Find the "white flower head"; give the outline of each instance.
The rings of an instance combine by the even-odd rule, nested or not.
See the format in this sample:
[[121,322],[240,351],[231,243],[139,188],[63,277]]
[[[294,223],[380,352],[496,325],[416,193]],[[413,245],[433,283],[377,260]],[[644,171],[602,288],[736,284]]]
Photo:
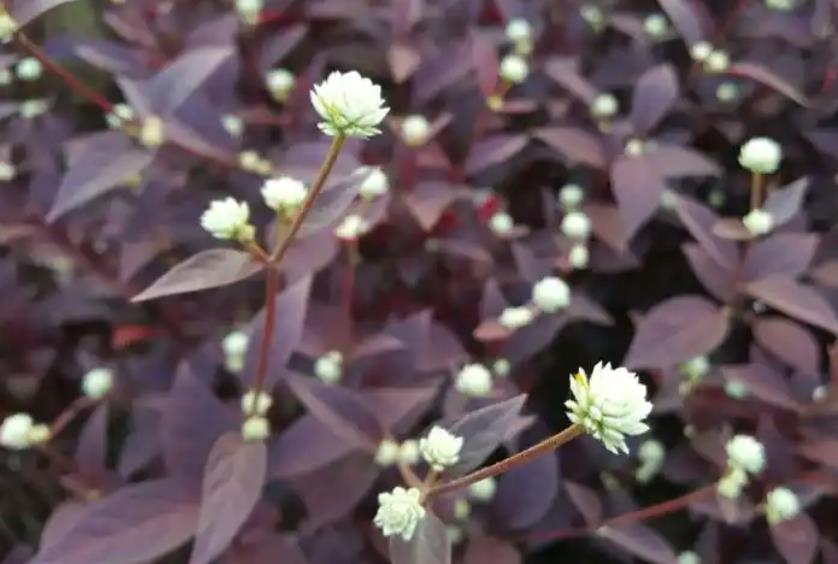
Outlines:
[[566,210],[572,210],[579,206],[584,199],[584,192],[580,186],[576,184],[567,184],[561,188],[559,192],[559,200],[562,206]]
[[361,215],[355,214],[350,214],[343,218],[340,224],[336,227],[334,232],[337,237],[345,241],[353,241],[359,238],[367,230],[369,226],[366,220]]
[[139,139],[140,143],[145,147],[151,149],[161,146],[165,141],[165,128],[163,120],[158,116],[152,115],[145,118],[140,126]]
[[727,70],[730,64],[730,59],[728,53],[722,50],[716,49],[709,54],[704,61],[704,68],[707,73],[722,73]]
[[26,413],[16,413],[5,418],[0,426],[0,445],[8,449],[17,450],[22,450],[31,447],[30,432],[34,424],[32,417]]
[[819,385],[813,389],[811,397],[813,402],[822,402],[826,400],[829,394],[828,388],[824,385]]
[[526,59],[516,54],[511,54],[506,56],[501,60],[499,68],[499,74],[501,78],[511,83],[516,84],[524,82],[529,74],[529,66]]
[[398,458],[400,462],[410,466],[417,464],[419,462],[420,456],[419,444],[417,440],[411,439],[405,441],[400,445]]
[[496,236],[503,236],[508,234],[514,229],[514,220],[507,212],[496,212],[489,220],[489,228]]
[[34,81],[39,79],[43,74],[43,65],[39,59],[32,57],[25,57],[18,62],[15,71],[18,78],[24,81]]
[[585,244],[578,243],[573,246],[570,251],[568,257],[569,264],[575,269],[580,270],[587,268],[589,261],[589,250]]
[[20,116],[25,119],[33,119],[45,113],[50,108],[46,99],[27,99],[21,103],[18,109]]
[[590,235],[592,228],[590,218],[584,212],[578,211],[573,211],[565,215],[562,221],[561,226],[562,233],[569,238],[579,240],[586,240]]
[[738,160],[740,165],[744,168],[756,173],[765,174],[771,174],[777,171],[783,156],[780,144],[770,138],[764,137],[755,137],[747,141],[740,149]]
[[480,364],[475,363],[465,365],[458,373],[456,378],[455,387],[459,392],[465,395],[475,397],[486,397],[492,392],[492,376],[488,369]]
[[763,444],[750,435],[739,434],[735,436],[726,443],[726,451],[728,458],[728,465],[732,467],[739,468],[753,474],[758,474],[765,468],[765,450]]
[[323,132],[330,136],[340,135],[354,137],[367,138],[381,132],[377,127],[383,120],[389,111],[381,95],[381,87],[375,84],[368,78],[362,77],[356,70],[345,73],[333,71],[326,80],[315,86],[310,95],[313,106],[323,120],[318,125]]
[[534,285],[532,293],[532,301],[539,309],[547,313],[555,313],[568,306],[571,298],[570,287],[560,278],[553,276],[549,276],[544,278]]
[[584,21],[588,23],[594,30],[600,30],[603,26],[605,22],[605,14],[602,9],[597,4],[587,3],[580,7],[580,15]]
[[447,467],[455,465],[459,460],[459,455],[463,445],[463,438],[455,435],[443,428],[438,426],[434,426],[425,438],[420,439],[419,444],[419,449],[424,460],[436,471],[442,471]]
[[266,180],[261,190],[261,193],[267,206],[283,216],[287,218],[293,215],[305,201],[308,190],[304,183],[297,179],[287,176],[280,177]]
[[262,390],[257,393],[255,389],[250,389],[241,397],[240,404],[242,413],[246,415],[254,415],[264,417],[268,412],[273,404],[273,399],[270,394]]
[[765,4],[768,9],[776,11],[790,11],[794,10],[797,6],[797,2],[794,0],[765,0]]
[[724,390],[726,394],[730,397],[736,399],[741,399],[747,396],[748,390],[746,386],[742,381],[738,380],[730,380],[725,383]]
[[653,406],[646,398],[647,391],[646,386],[639,382],[637,375],[623,367],[614,369],[611,365],[600,362],[594,367],[590,380],[582,369],[570,378],[570,386],[573,399],[567,401],[565,405],[569,408],[568,416],[572,422],[583,426],[588,433],[601,441],[608,450],[616,454],[620,452],[629,453],[624,436],[644,434],[649,428],[645,421]]
[[260,416],[252,416],[254,417],[249,417],[242,423],[242,436],[245,441],[252,442],[265,441],[270,435],[270,424],[266,417]]
[[400,450],[400,445],[391,439],[383,439],[378,446],[374,458],[376,464],[382,467],[386,467],[394,464],[399,460]]
[[796,493],[785,487],[777,487],[770,491],[766,496],[765,506],[766,518],[770,524],[775,524],[796,517],[800,511],[800,503]]
[[343,355],[338,351],[331,351],[317,358],[314,365],[314,372],[316,377],[323,382],[329,384],[337,383],[341,379],[343,372]]
[[7,43],[11,41],[15,32],[18,30],[18,24],[6,10],[4,7],[0,7],[0,43]]
[[422,115],[418,114],[414,114],[406,117],[401,124],[401,136],[406,145],[413,147],[417,147],[422,145],[427,141],[431,129],[429,121]]
[[249,341],[249,337],[244,331],[234,330],[229,333],[222,339],[221,346],[223,351],[226,356],[242,356],[246,353]]
[[28,437],[30,445],[39,445],[47,443],[52,437],[52,430],[49,425],[43,423],[33,424],[29,432]]
[[643,463],[659,465],[664,461],[666,452],[662,443],[655,439],[650,439],[643,442],[639,447],[637,453],[638,459]]
[[112,128],[116,129],[124,126],[126,122],[130,122],[136,119],[136,113],[130,105],[123,103],[116,103],[105,117],[107,124]]
[[598,94],[591,104],[590,111],[592,116],[599,119],[609,118],[616,114],[619,108],[618,100],[613,94],[607,93]]
[[647,34],[648,35],[653,38],[658,38],[664,36],[668,31],[668,20],[662,13],[654,13],[649,15],[644,19],[643,24],[644,29]]
[[681,552],[678,556],[677,560],[677,564],[701,564],[701,560],[698,554],[691,550],[687,550]]
[[289,70],[284,68],[271,69],[266,75],[265,82],[267,88],[274,99],[281,102],[286,100],[291,92],[294,88],[296,83],[295,75]]
[[453,510],[454,518],[460,521],[466,520],[471,514],[471,505],[468,500],[463,498],[455,499]]
[[91,370],[86,373],[83,378],[81,388],[85,396],[94,400],[99,400],[106,396],[111,390],[113,386],[114,376],[113,371],[104,367],[99,367]]
[[244,130],[244,122],[239,116],[232,114],[226,114],[222,116],[221,121],[222,126],[231,137],[240,138]]
[[468,494],[473,500],[485,503],[492,500],[497,490],[497,482],[493,477],[489,477],[476,482],[469,486],[468,490]]
[[774,226],[774,219],[771,213],[761,208],[757,208],[752,210],[742,218],[742,222],[747,231],[754,237],[758,237],[770,233]]
[[232,197],[211,202],[210,206],[203,214],[201,218],[201,226],[216,238],[224,240],[235,239],[243,242],[252,241],[255,235],[255,229],[249,222],[249,205],[245,202],[239,202]]
[[529,22],[525,18],[516,17],[509,21],[505,29],[505,36],[511,41],[516,43],[530,40],[532,35],[532,28]]
[[511,364],[508,359],[504,358],[498,358],[493,364],[492,370],[497,377],[504,377],[508,376],[511,370]]
[[360,186],[359,191],[361,197],[367,200],[371,200],[384,195],[389,191],[389,180],[383,170],[379,167],[370,167],[365,170],[369,173]]
[[716,99],[723,103],[730,103],[738,99],[740,94],[740,88],[735,82],[727,81],[719,84],[716,90]]
[[690,46],[690,55],[693,60],[699,62],[705,62],[707,59],[713,51],[713,45],[706,41],[699,41]]
[[381,530],[384,537],[399,536],[406,542],[410,541],[419,523],[427,514],[421,503],[421,493],[419,489],[415,488],[406,489],[401,487],[396,487],[391,492],[379,494],[378,499],[379,507],[373,522]]
[[697,382],[704,378],[709,373],[711,365],[707,357],[702,355],[703,356],[694,357],[682,363],[679,367],[680,372],[692,382]]
[[643,155],[646,151],[646,144],[642,139],[636,138],[630,138],[627,142],[624,148],[624,153],[629,156],[638,156]]
[[239,165],[244,170],[256,174],[266,175],[270,173],[273,167],[269,161],[261,157],[259,153],[253,150],[244,150],[239,155]]
[[[6,86],[11,84],[14,78],[11,70],[7,68],[0,68],[0,86]],[[0,14],[0,18],[2,17]]]
[[250,25],[258,24],[259,16],[263,8],[264,0],[236,0],[235,5],[238,13],[242,21]]
[[16,167],[12,164],[7,162],[0,162],[0,180],[5,182],[13,180],[17,175],[17,171]]
[[535,316],[534,312],[527,306],[520,306],[516,307],[508,307],[504,309],[498,319],[500,325],[509,330],[513,330],[521,328],[530,324]]
[[731,499],[735,499],[740,496],[744,487],[748,481],[747,473],[742,468],[732,467],[728,471],[717,484],[717,491],[719,495]]

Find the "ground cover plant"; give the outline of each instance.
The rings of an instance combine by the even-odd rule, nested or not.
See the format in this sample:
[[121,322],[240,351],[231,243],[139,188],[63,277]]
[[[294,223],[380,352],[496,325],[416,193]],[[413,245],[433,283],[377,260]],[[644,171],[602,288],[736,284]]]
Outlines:
[[255,563],[513,564],[526,562],[838,563],[838,395],[838,263],[837,3],[829,0],[644,1],[406,0],[111,0],[7,0],[0,12],[0,195],[0,422],[0,537],[6,564]]

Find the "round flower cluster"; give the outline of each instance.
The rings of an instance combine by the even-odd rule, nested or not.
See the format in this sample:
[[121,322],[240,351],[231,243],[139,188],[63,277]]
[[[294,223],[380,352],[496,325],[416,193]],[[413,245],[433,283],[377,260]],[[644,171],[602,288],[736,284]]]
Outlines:
[[359,187],[359,193],[364,200],[371,200],[384,195],[389,191],[389,180],[383,170],[379,167],[368,167],[364,169],[368,174]]
[[499,68],[499,74],[502,79],[513,84],[519,84],[525,81],[529,73],[529,66],[526,60],[518,54],[511,54],[506,56],[501,60]]
[[590,235],[592,228],[591,222],[588,216],[583,211],[572,211],[566,214],[562,221],[561,226],[562,233],[568,238],[578,240],[586,240]]
[[88,371],[83,377],[81,386],[83,394],[92,400],[99,400],[106,396],[111,390],[113,386],[114,376],[112,371],[108,368],[100,367]]
[[758,174],[774,174],[778,169],[783,156],[782,149],[779,143],[767,137],[756,137],[749,140],[741,146],[738,158],[739,164],[744,168]]
[[748,484],[748,474],[757,474],[762,471],[765,465],[765,453],[763,445],[750,435],[735,435],[726,445],[726,452],[728,457],[727,470],[724,476],[718,481],[717,490],[720,495],[733,499],[739,497],[743,489]]
[[216,238],[224,240],[236,240],[244,243],[253,241],[255,234],[255,227],[249,223],[250,210],[247,202],[239,202],[232,197],[211,202],[210,207],[203,214],[201,218],[201,226]]
[[0,426],[0,446],[12,450],[23,450],[36,445],[43,444],[50,440],[52,436],[52,432],[49,425],[35,423],[32,417],[26,413],[15,413],[5,418]]
[[248,25],[254,25],[258,23],[261,12],[263,8],[264,0],[236,0],[235,6],[241,20]]
[[637,451],[638,457],[641,463],[635,472],[635,476],[639,482],[644,483],[651,481],[660,469],[665,459],[666,452],[663,445],[659,440],[651,439],[642,443]]
[[419,440],[419,450],[424,460],[436,471],[441,471],[448,467],[455,465],[459,461],[459,457],[463,444],[463,438],[455,435],[443,428],[438,426],[434,426],[426,437]]
[[418,525],[425,516],[426,512],[422,505],[421,492],[416,488],[395,487],[391,492],[379,494],[378,499],[379,507],[373,521],[376,526],[382,530],[384,537],[399,536],[406,542],[411,540]]
[[369,226],[366,220],[360,214],[350,214],[343,218],[340,224],[336,227],[334,232],[337,237],[345,241],[355,241],[367,230]]
[[644,30],[649,37],[654,38],[660,38],[664,36],[668,33],[669,29],[668,21],[664,15],[660,13],[654,13],[649,15],[644,19],[643,24]]
[[532,51],[533,40],[532,39],[532,28],[529,22],[522,18],[513,18],[508,23],[505,29],[505,35],[514,45],[516,54],[527,55]]
[[301,207],[307,196],[308,190],[304,183],[294,178],[286,176],[267,180],[261,189],[261,193],[267,206],[276,212],[282,219],[287,220],[293,217],[297,210]]
[[486,397],[492,392],[492,375],[488,369],[482,365],[474,363],[465,365],[457,375],[455,383],[455,388],[461,393],[468,396],[477,397]]
[[367,138],[379,133],[378,125],[383,121],[389,111],[381,95],[381,87],[373,83],[370,79],[363,77],[356,71],[344,73],[335,70],[322,82],[316,85],[310,95],[313,106],[322,119],[318,126],[326,135]]
[[324,383],[329,384],[334,384],[340,381],[343,373],[343,356],[341,352],[334,350],[326,353],[316,359],[314,366],[314,373],[317,378]]
[[590,109],[591,114],[594,118],[601,119],[606,119],[615,115],[619,109],[618,99],[613,94],[607,93],[602,93],[596,96],[591,104]]
[[504,309],[498,319],[499,324],[506,329],[511,330],[519,329],[528,325],[532,322],[535,317],[535,313],[527,306],[518,306],[516,307],[508,307]]
[[244,369],[246,354],[249,338],[245,332],[236,330],[227,334],[222,341],[221,345],[224,356],[224,361],[225,367],[229,372],[238,373]]
[[265,84],[267,89],[273,98],[279,102],[283,102],[287,100],[296,83],[295,75],[287,69],[281,68],[269,70],[265,78]]
[[493,214],[488,223],[490,230],[496,235],[500,237],[507,235],[514,229],[514,220],[507,212],[498,212]]
[[760,208],[757,208],[752,210],[742,218],[742,223],[751,236],[758,237],[765,235],[771,232],[774,226],[774,219],[771,213]]
[[245,441],[250,442],[257,442],[266,440],[270,435],[270,424],[267,418],[263,416],[250,416],[245,419],[242,425],[242,436]]
[[273,398],[266,392],[262,390],[257,392],[255,389],[250,389],[241,397],[240,404],[242,412],[245,416],[251,416],[264,417],[268,412],[273,404]]
[[796,494],[788,488],[782,487],[777,487],[772,490],[766,495],[765,508],[765,513],[768,521],[771,525],[796,517],[800,511],[800,503]]
[[584,193],[581,187],[576,184],[567,184],[559,190],[559,201],[562,207],[566,211],[573,211],[584,201]]
[[497,481],[492,477],[488,477],[476,482],[469,486],[468,490],[468,494],[473,500],[484,503],[492,500],[497,490]]
[[427,140],[430,134],[431,127],[429,121],[423,115],[415,114],[406,117],[401,124],[401,136],[404,143],[410,147],[418,147],[424,144]]
[[570,304],[571,296],[569,286],[561,278],[550,276],[544,278],[534,285],[532,292],[532,302],[542,311],[546,313],[555,313],[565,308]]
[[43,74],[43,65],[40,60],[33,57],[25,57],[19,61],[16,67],[15,72],[18,78],[23,81],[34,81],[40,79]]

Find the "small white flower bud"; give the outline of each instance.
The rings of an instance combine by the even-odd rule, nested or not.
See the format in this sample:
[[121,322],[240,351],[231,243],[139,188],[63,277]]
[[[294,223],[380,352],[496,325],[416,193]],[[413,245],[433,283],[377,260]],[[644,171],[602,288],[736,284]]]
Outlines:
[[662,443],[655,439],[650,439],[645,441],[639,446],[637,454],[640,461],[647,464],[659,465],[664,461],[666,452]]
[[700,41],[693,44],[690,48],[690,55],[693,60],[699,62],[704,62],[710,55],[713,51],[713,46],[708,42],[704,41]]
[[227,334],[222,341],[221,345],[225,358],[225,367],[229,372],[238,373],[244,369],[245,357],[249,341],[249,337],[245,332],[236,330]]
[[590,107],[590,111],[592,116],[598,119],[604,119],[612,117],[617,113],[619,106],[617,98],[613,95],[609,93],[603,93],[596,96]]
[[423,115],[416,114],[407,116],[402,122],[401,127],[401,136],[406,145],[413,147],[417,147],[422,145],[426,142],[430,132],[430,123]]
[[757,237],[770,233],[774,226],[774,220],[771,213],[760,208],[757,208],[749,212],[742,220],[743,224],[746,229],[752,236]]
[[357,214],[350,214],[343,218],[340,224],[336,227],[334,232],[337,237],[345,241],[353,241],[359,238],[368,228],[368,223],[363,217]]
[[738,160],[740,165],[744,168],[753,172],[763,174],[771,174],[777,171],[783,156],[781,145],[772,139],[765,137],[757,137],[749,140],[740,148]]
[[296,80],[295,76],[290,70],[283,68],[275,69],[268,72],[265,78],[265,83],[268,90],[274,99],[281,102],[286,100],[296,85]]
[[551,276],[544,278],[533,286],[532,297],[532,302],[541,310],[546,313],[555,313],[569,305],[571,297],[569,286],[560,278]]
[[489,220],[489,228],[496,236],[503,236],[508,234],[514,229],[514,220],[508,213],[502,212],[496,212]]
[[677,564],[701,564],[701,560],[698,554],[691,550],[687,550],[682,552],[678,555]]
[[32,417],[26,413],[16,413],[5,418],[0,426],[0,446],[8,449],[17,450],[22,450],[28,448],[31,444],[30,437],[30,433],[34,423]]
[[201,218],[201,224],[203,228],[217,238],[222,240],[235,239],[243,242],[252,241],[255,235],[255,229],[249,222],[249,205],[245,202],[238,202],[233,197],[211,202],[210,206],[203,214]]
[[748,392],[746,385],[742,382],[738,380],[731,380],[726,382],[724,388],[725,394],[730,397],[736,399],[741,399],[747,396]]
[[731,499],[735,499],[740,496],[744,487],[748,481],[747,473],[740,468],[733,467],[728,469],[728,471],[717,484],[717,492],[722,496]]
[[785,12],[794,10],[797,6],[797,3],[793,0],[765,0],[765,4],[768,9],[776,11],[780,11]]
[[517,17],[510,20],[505,29],[505,34],[508,39],[513,42],[516,43],[530,40],[532,36],[532,29],[530,23],[524,18]]
[[708,195],[708,203],[713,207],[718,209],[724,204],[726,200],[726,196],[724,190],[718,189],[712,189]]
[[19,79],[25,81],[34,81],[40,79],[43,74],[43,65],[39,59],[32,57],[25,57],[18,62],[15,72]]
[[17,23],[8,13],[4,8],[0,8],[0,43],[4,44],[10,42],[13,38],[14,33],[17,31],[18,27]]
[[245,441],[250,442],[265,441],[270,435],[270,423],[265,417],[259,416],[252,417],[248,417],[243,423],[242,428],[242,436]]
[[464,537],[464,533],[461,528],[453,525],[448,525],[446,528],[447,537],[452,546],[456,545],[463,541]]
[[47,112],[49,106],[46,100],[42,99],[29,99],[21,103],[18,109],[20,116],[25,119],[33,119]]
[[630,138],[627,142],[624,148],[624,153],[629,156],[639,156],[644,154],[646,150],[646,145],[643,140],[636,138]]
[[383,439],[378,446],[374,458],[376,464],[382,467],[386,467],[394,464],[399,460],[400,450],[399,444],[392,440],[388,439]]
[[707,57],[704,62],[704,68],[707,73],[721,73],[727,70],[730,64],[730,59],[728,53],[722,50],[716,50],[712,51]]
[[338,351],[331,351],[319,357],[315,362],[314,367],[314,374],[318,379],[327,384],[334,384],[341,380],[343,372],[343,355]]
[[482,364],[468,364],[461,369],[456,378],[455,387],[459,392],[465,395],[475,397],[486,397],[492,392],[492,375]]
[[454,519],[461,521],[468,519],[471,513],[471,504],[465,498],[460,498],[455,500],[453,509]]
[[308,190],[304,183],[297,179],[286,176],[266,180],[261,190],[261,193],[267,206],[272,209],[285,218],[291,217],[305,201]]
[[573,211],[565,215],[562,221],[561,226],[562,233],[568,238],[580,240],[586,240],[590,235],[592,228],[590,219],[584,212],[578,211]]
[[498,358],[494,363],[492,368],[495,375],[502,378],[508,376],[511,370],[511,366],[510,361],[504,358]]
[[720,84],[716,90],[716,99],[723,103],[729,103],[733,102],[739,98],[740,89],[736,83],[727,81]]
[[330,74],[327,79],[314,87],[310,94],[311,101],[316,111],[323,120],[317,125],[326,135],[333,136],[340,135],[354,137],[367,138],[380,132],[377,126],[382,122],[389,111],[381,95],[381,87],[354,71],[344,73],[336,71]]
[[818,385],[820,386],[815,387],[812,393],[812,400],[815,402],[821,402],[825,401],[828,396],[828,390],[827,386],[823,385]]
[[581,187],[576,184],[567,184],[560,189],[559,194],[559,201],[564,210],[569,211],[574,209],[580,205],[584,199],[584,193]]
[[605,22],[605,15],[602,9],[598,6],[594,4],[585,4],[580,7],[580,15],[584,21],[588,23],[595,31],[601,30]]
[[420,456],[419,443],[415,440],[411,439],[403,442],[399,448],[399,461],[404,464],[411,466],[416,464],[419,462]]
[[447,467],[455,465],[459,460],[459,454],[463,445],[463,438],[452,434],[442,427],[434,426],[425,438],[420,439],[419,444],[419,449],[424,460],[436,471],[442,471]]
[[17,173],[16,167],[10,163],[4,162],[0,162],[0,181],[7,182],[12,180],[16,177]]
[[523,306],[518,307],[508,307],[503,310],[498,320],[501,326],[509,330],[515,330],[530,324],[534,318],[535,315],[529,307]]
[[491,501],[494,497],[497,490],[497,481],[492,477],[488,477],[472,484],[468,488],[468,493],[471,498],[476,501],[485,503]]
[[783,521],[791,519],[797,516],[800,511],[800,503],[796,493],[785,487],[777,487],[770,491],[766,496],[765,507],[766,517],[769,523],[773,525]]
[[233,114],[226,114],[222,116],[221,121],[222,126],[231,137],[240,138],[244,130],[244,123],[241,118]]
[[367,200],[371,200],[386,194],[389,190],[389,180],[383,170],[379,167],[370,167],[368,175],[359,188],[359,192],[362,198]]
[[142,123],[139,134],[139,140],[142,145],[147,148],[155,148],[161,146],[165,141],[165,135],[164,122],[160,117],[152,115],[145,118]]
[[414,488],[406,489],[401,487],[396,487],[391,492],[379,494],[378,499],[379,507],[374,518],[374,525],[381,529],[384,537],[399,536],[406,542],[410,541],[420,521],[425,518],[426,512],[420,503],[421,495],[420,489]]
[[48,424],[40,423],[32,426],[28,434],[28,438],[30,445],[41,445],[49,442],[52,438],[52,430]]
[[692,382],[698,382],[709,373],[710,367],[710,363],[706,356],[697,356],[699,357],[694,357],[682,363],[679,367],[679,371]]
[[109,127],[113,129],[117,129],[122,127],[126,124],[124,123],[133,121],[136,117],[136,113],[132,107],[123,103],[114,104],[112,111],[106,114],[105,119]]
[[241,397],[240,404],[242,412],[245,416],[255,415],[263,418],[268,412],[273,404],[273,399],[270,394],[264,391],[259,391],[257,396],[256,389],[250,389]]
[[643,26],[646,34],[653,38],[659,38],[667,34],[669,27],[667,18],[662,13],[653,13],[646,17],[643,22]]
[[82,390],[85,396],[94,400],[99,400],[106,396],[111,390],[113,386],[114,376],[112,370],[102,367],[89,370],[84,376],[82,382]]
[[574,269],[579,270],[586,269],[589,263],[589,251],[586,245],[582,244],[576,244],[571,249],[568,256],[569,263]]
[[753,474],[758,474],[765,468],[765,450],[763,445],[753,437],[749,435],[740,434],[735,436],[726,443],[726,451],[728,458],[728,465],[735,468],[739,468]]
[[[0,86],[7,86],[12,84],[14,77],[11,71],[7,68],[0,68]],[[2,17],[0,14],[0,18]]]
[[241,20],[248,25],[254,25],[258,23],[260,14],[264,4],[263,0],[236,0],[235,6]]
[[256,151],[251,150],[247,150],[240,153],[239,158],[239,164],[243,170],[250,172],[257,172],[261,168],[262,158]]
[[499,69],[499,74],[502,79],[514,84],[518,84],[525,81],[529,73],[529,66],[526,60],[522,57],[516,54],[511,54],[504,57],[501,61]]

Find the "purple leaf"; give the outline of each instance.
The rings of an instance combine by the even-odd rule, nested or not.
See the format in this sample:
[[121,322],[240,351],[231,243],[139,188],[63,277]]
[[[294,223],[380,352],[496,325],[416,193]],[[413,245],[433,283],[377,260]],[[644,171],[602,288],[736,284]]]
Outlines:
[[814,521],[804,512],[795,517],[770,526],[772,540],[779,553],[791,564],[807,564],[814,561],[818,550],[820,534]]
[[511,543],[495,538],[486,536],[470,537],[463,559],[463,564],[522,564],[522,558],[517,548]]
[[282,59],[296,47],[302,40],[308,32],[307,26],[299,24],[284,27],[281,33],[270,34],[262,43],[259,56],[259,65],[262,72],[266,72],[275,64]]
[[656,564],[673,564],[677,563],[677,557],[669,543],[660,535],[651,529],[641,525],[634,524],[630,525],[612,525],[604,526],[597,530],[597,534],[644,561]]
[[451,548],[446,526],[436,516],[429,512],[420,522],[413,536],[409,542],[405,542],[398,536],[391,537],[389,545],[389,553],[392,564],[451,564]]
[[263,265],[256,263],[248,253],[230,249],[211,249],[198,253],[176,265],[139,294],[132,298],[133,303],[170,295],[191,292],[233,284],[250,277],[263,269]]
[[155,153],[137,146],[130,139],[120,132],[106,132],[92,136],[86,142],[80,153],[73,158],[58,190],[56,198],[47,216],[47,221],[51,222],[70,211],[113,189],[123,182],[144,170],[153,160]]
[[497,50],[495,44],[484,34],[477,32],[472,35],[472,55],[474,63],[474,68],[477,75],[478,85],[483,96],[488,97],[494,94],[498,81],[498,63]]
[[797,370],[806,374],[819,374],[820,354],[820,349],[817,339],[806,329],[788,320],[772,317],[760,317],[753,323],[753,330],[756,341],[769,353]]
[[478,141],[471,149],[464,165],[465,171],[468,175],[474,175],[492,166],[505,162],[521,151],[528,144],[528,138],[524,135],[498,134]]
[[186,51],[168,65],[153,78],[148,86],[153,108],[156,112],[166,114],[175,112],[182,103],[200,87],[203,82],[235,53],[232,45],[227,46],[217,46],[201,47]]
[[267,451],[264,442],[244,442],[239,431],[222,435],[216,442],[209,454],[204,472],[201,501],[197,531],[190,564],[206,564],[213,560],[228,546],[248,517],[261,496],[266,474]]
[[661,368],[674,366],[683,361],[712,351],[725,339],[728,329],[728,316],[725,311],[706,299],[698,296],[678,296],[660,303],[651,309],[639,323],[624,363],[628,368]]
[[564,481],[565,489],[569,497],[589,527],[597,527],[602,523],[603,510],[602,503],[596,493],[596,492],[586,486],[569,481]]
[[470,45],[464,43],[458,46],[452,46],[431,59],[426,58],[423,65],[418,68],[414,79],[414,103],[420,105],[429,101],[441,92],[464,77],[473,67]]
[[371,172],[364,170],[358,170],[334,182],[329,184],[318,196],[300,228],[297,237],[301,238],[334,225],[350,206],[358,193],[358,189]]
[[10,14],[21,28],[36,18],[53,8],[73,0],[14,0],[13,4],[13,8],[9,10]]
[[659,0],[660,5],[672,21],[680,34],[688,44],[692,44],[701,41],[704,35],[702,29],[701,20],[695,10],[695,6],[691,0]]
[[384,428],[395,434],[416,424],[416,420],[425,413],[436,396],[438,391],[438,384],[432,385],[420,388],[376,388],[365,393],[367,402]]
[[643,156],[638,157],[620,156],[612,165],[610,174],[612,189],[618,204],[624,227],[629,238],[648,220],[653,216],[660,206],[660,200],[664,184],[664,180],[652,162]]
[[773,277],[756,281],[747,285],[747,291],[755,298],[763,301],[767,304],[793,317],[824,329],[838,335],[838,319],[830,303],[813,288],[799,283],[792,279],[780,277]]
[[536,458],[526,464],[515,467],[500,477],[494,506],[497,522],[507,529],[524,529],[536,525],[549,511],[558,492],[559,469],[556,455],[551,453]]
[[795,181],[779,190],[774,191],[770,193],[763,207],[766,211],[770,212],[774,220],[775,225],[778,226],[788,222],[800,210],[806,190],[809,184],[809,178],[802,178]]
[[642,135],[652,130],[664,117],[678,98],[679,92],[677,77],[674,71],[670,65],[664,64],[649,69],[640,76],[633,91],[630,119],[637,134]]
[[93,413],[84,426],[80,435],[74,458],[79,472],[87,480],[93,485],[104,479],[107,471],[106,462],[108,411],[108,403],[103,403]]
[[682,249],[689,262],[694,273],[704,287],[718,299],[725,303],[731,303],[738,294],[733,273],[720,266],[700,245],[693,243],[684,244]]
[[578,163],[598,169],[606,169],[608,161],[604,146],[598,137],[583,129],[570,127],[548,127],[534,130],[534,136],[539,139],[564,156],[573,164]]
[[328,425],[308,413],[297,420],[287,428],[270,444],[269,451],[268,476],[273,479],[282,479],[304,475],[342,458],[352,451],[369,446],[365,437],[361,438],[349,439],[344,435],[333,432]]
[[691,148],[670,144],[659,144],[653,149],[646,156],[649,161],[653,162],[662,175],[667,178],[675,178],[701,176],[718,176],[721,171],[719,166],[699,152]]
[[746,256],[744,268],[744,275],[747,280],[756,280],[773,276],[779,276],[795,278],[804,273],[813,259],[819,241],[817,235],[793,233],[778,233],[751,246]]
[[545,70],[547,75],[587,105],[591,104],[599,93],[597,87],[592,84],[585,78],[579,74],[579,68],[578,60],[574,58],[568,58],[554,57],[549,60],[545,66]]
[[421,62],[422,58],[420,52],[412,46],[400,43],[394,43],[389,48],[387,54],[387,59],[391,73],[395,82],[400,84],[404,82],[412,76]]
[[198,500],[193,488],[185,488],[180,481],[165,479],[125,487],[114,494],[85,508],[74,525],[59,539],[43,549],[33,560],[31,564],[89,564],[95,562],[114,564],[136,564],[156,560],[186,542],[195,532],[198,520]]
[[740,62],[730,66],[727,70],[727,74],[749,78],[766,86],[776,91],[803,106],[809,106],[810,104],[805,95],[797,87],[793,85],[786,79],[778,75],[773,71],[764,67],[760,64],[747,62]]
[[738,265],[738,253],[735,243],[716,236],[712,231],[719,218],[713,211],[692,200],[685,198],[679,198],[676,208],[679,217],[684,225],[705,251],[721,266],[732,272]]
[[443,213],[456,199],[462,192],[461,188],[446,182],[431,181],[417,184],[411,192],[405,196],[404,200],[409,210],[426,232],[431,231],[438,221]]

